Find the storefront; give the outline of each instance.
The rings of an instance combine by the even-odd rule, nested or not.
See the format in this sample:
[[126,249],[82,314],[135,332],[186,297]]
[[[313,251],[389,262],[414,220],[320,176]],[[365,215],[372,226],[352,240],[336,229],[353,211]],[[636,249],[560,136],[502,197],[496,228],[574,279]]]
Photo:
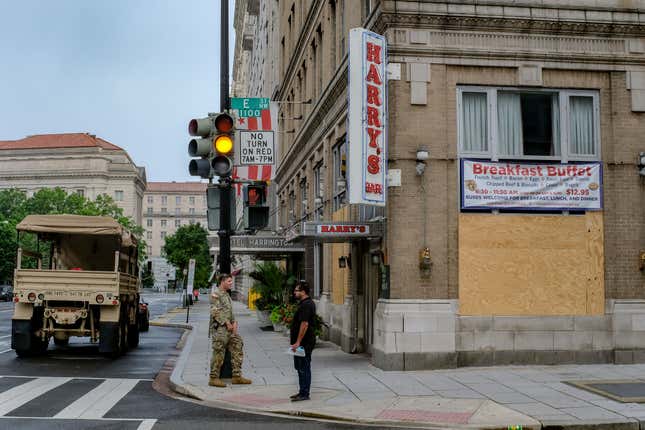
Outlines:
[[[387,284],[382,284],[382,274],[388,270],[383,267],[380,248],[384,233],[384,222],[342,222],[306,221],[295,225],[287,231],[286,240],[292,243],[311,243],[311,249],[326,250],[321,258],[314,261],[313,284],[327,285],[327,289],[323,288],[314,295],[317,299],[318,313],[330,324],[329,339],[340,345],[346,352],[371,352],[373,325],[373,315],[379,298],[387,293]],[[324,276],[325,272],[332,273],[326,283],[324,277],[316,281],[315,276],[319,274]],[[329,255],[326,260],[323,255]]]

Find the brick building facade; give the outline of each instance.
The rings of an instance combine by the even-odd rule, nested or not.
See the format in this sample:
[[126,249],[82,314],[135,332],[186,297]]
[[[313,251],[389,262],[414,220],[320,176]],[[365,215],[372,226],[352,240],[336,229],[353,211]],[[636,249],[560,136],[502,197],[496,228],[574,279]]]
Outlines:
[[[276,178],[280,207],[280,225],[306,244],[306,256],[299,270],[315,286],[320,313],[331,326],[328,336],[348,352],[369,351],[376,365],[385,369],[411,369],[480,364],[643,361],[645,346],[645,276],[640,263],[645,245],[645,184],[637,166],[645,127],[645,7],[638,1],[577,2],[459,1],[367,1],[313,0],[279,2],[281,41],[273,55],[280,57],[280,85],[274,97],[280,104],[280,164]],[[347,204],[347,137],[348,33],[358,26],[386,36],[388,72],[388,166],[391,175],[386,209]],[[464,159],[484,162],[574,166],[583,162],[601,166],[602,203],[598,210],[483,209],[471,210],[463,206]],[[324,223],[380,225],[384,234],[362,240],[334,238],[333,242],[306,229]]]

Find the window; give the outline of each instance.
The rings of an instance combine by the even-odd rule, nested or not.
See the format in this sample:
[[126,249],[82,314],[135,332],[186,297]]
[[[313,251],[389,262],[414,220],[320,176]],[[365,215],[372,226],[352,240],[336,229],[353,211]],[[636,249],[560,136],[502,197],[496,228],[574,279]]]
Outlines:
[[302,218],[306,218],[308,214],[308,208],[307,187],[307,183],[306,178],[303,178],[299,183],[301,203],[301,208],[300,217]]
[[167,214],[168,212],[166,207],[162,207],[161,209],[161,213],[163,214]]
[[296,222],[296,218],[295,205],[296,197],[294,192],[293,190],[289,193],[288,198],[288,210],[289,210],[288,214],[289,224],[292,224]]
[[124,199],[124,191],[122,190],[115,190],[114,193],[114,200],[117,201],[123,201]]
[[181,203],[181,196],[176,196],[175,200],[175,204],[178,205],[182,204]]
[[162,204],[165,204],[163,205],[167,204],[167,199],[168,201],[167,195],[166,197],[165,195],[161,197],[161,200]]
[[85,195],[85,190],[83,189],[77,189],[76,192],[76,194],[82,197],[86,196]]
[[147,209],[147,213],[148,215],[152,215],[153,213],[153,209],[152,207],[148,207]]
[[190,219],[189,222],[190,225],[192,225],[196,222],[192,219]]
[[147,196],[147,202],[148,204],[152,204],[154,203],[154,199],[152,195],[148,195],[150,196]]
[[189,203],[190,205],[194,205],[195,203],[195,198],[194,196],[190,196],[189,199]]
[[167,227],[167,220],[163,219],[161,221],[161,227],[163,228]]
[[190,215],[194,215],[195,213],[195,208],[189,208],[189,213]]
[[152,238],[152,232],[150,231],[148,231],[146,236],[148,240],[151,240]]
[[166,233],[167,235],[166,231],[161,231],[160,234],[161,239],[165,239],[166,237]]
[[175,215],[179,216],[181,212],[181,208],[175,208]]
[[177,219],[176,221],[175,219],[175,226],[176,228],[181,227],[181,220]]
[[341,208],[346,202],[346,138],[344,135],[340,142],[334,147],[332,151],[334,166],[334,176],[333,174],[334,182],[333,187],[334,191],[333,198],[333,210],[335,211]]
[[463,87],[458,89],[459,146],[461,155],[494,159],[545,159],[566,162],[570,160],[599,160],[599,110],[598,91],[548,90],[527,90],[496,88]]
[[151,255],[152,253],[152,248],[153,247],[149,246],[147,248],[147,255]]
[[324,202],[325,172],[325,168],[322,162],[314,166],[314,183],[315,189],[313,198],[315,219],[320,221],[323,217]]
[[145,221],[147,222],[147,227],[152,227],[153,225],[153,220],[149,218]]

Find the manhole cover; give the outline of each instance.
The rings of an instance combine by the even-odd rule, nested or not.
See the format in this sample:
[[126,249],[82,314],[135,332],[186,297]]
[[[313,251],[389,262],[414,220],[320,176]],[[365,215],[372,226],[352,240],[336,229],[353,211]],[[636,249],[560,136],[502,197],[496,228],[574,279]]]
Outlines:
[[645,403],[645,382],[637,380],[593,380],[589,381],[563,381],[566,383],[575,387],[601,395],[620,402],[629,403]]

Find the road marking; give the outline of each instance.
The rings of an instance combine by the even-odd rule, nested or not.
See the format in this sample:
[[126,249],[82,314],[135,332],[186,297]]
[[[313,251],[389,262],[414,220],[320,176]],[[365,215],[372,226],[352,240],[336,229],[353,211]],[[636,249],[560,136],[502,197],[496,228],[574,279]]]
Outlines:
[[151,430],[156,423],[157,419],[146,419],[138,426],[137,430]]
[[71,380],[73,378],[51,377],[41,377],[3,392],[0,396],[0,416],[3,416],[15,409],[49,391]]
[[7,335],[0,336],[0,339],[3,338],[11,337],[11,334]]
[[0,354],[6,353],[14,350],[12,349],[8,349],[0,351]]
[[53,417],[56,418],[68,418],[73,419],[80,418],[85,419],[100,418],[116,405],[117,402],[131,391],[139,381],[138,379],[108,379],[91,391],[74,402]]

